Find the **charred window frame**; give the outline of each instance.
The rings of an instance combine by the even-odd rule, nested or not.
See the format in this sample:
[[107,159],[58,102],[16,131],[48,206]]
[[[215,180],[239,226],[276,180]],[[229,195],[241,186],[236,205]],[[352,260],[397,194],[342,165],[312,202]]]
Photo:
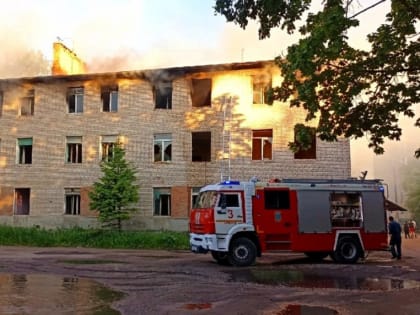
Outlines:
[[66,138],[66,162],[71,164],[76,163],[82,163],[82,137],[80,136],[70,136]]
[[81,201],[80,192],[80,188],[65,188],[65,214],[68,215],[80,215],[80,199]]
[[212,80],[208,78],[204,79],[192,79],[191,82],[191,94],[192,106],[195,107],[204,107],[211,106],[212,83]]
[[162,82],[158,82],[154,83],[153,89],[155,106],[156,109],[171,109],[172,107],[172,94],[173,90],[172,81],[160,81]]
[[169,188],[155,188],[153,189],[153,193],[154,199],[153,197],[154,207],[154,216],[170,216],[171,214],[171,189]]
[[211,161],[211,132],[193,132],[192,135],[192,161],[195,162],[207,162]]
[[82,113],[83,111],[84,95],[84,88],[82,87],[71,87],[73,88],[68,88],[67,94],[68,112],[71,113]]
[[20,138],[17,140],[18,154],[17,160],[18,164],[32,164],[32,157],[33,139],[31,138]]
[[273,133],[272,129],[266,129],[262,130],[252,130],[252,160],[272,160],[272,149]]
[[264,205],[265,209],[269,209],[280,210],[278,209],[286,210],[290,209],[290,201],[289,190],[273,190],[265,189],[264,192]]
[[105,86],[101,87],[101,91],[102,109],[103,112],[118,112],[118,99],[119,95],[118,85],[114,85],[110,86]]
[[172,159],[172,135],[170,134],[155,134],[154,137],[154,162],[170,162]]
[[[300,150],[294,153],[294,158],[297,159],[316,159],[316,132],[314,128],[312,129],[311,130],[311,145],[309,149],[305,150]],[[295,133],[294,139],[296,142],[296,135]]]
[[113,158],[114,154],[114,148],[116,147],[118,140],[118,136],[116,135],[106,135],[101,137],[101,160],[104,161],[108,161]]
[[14,214],[17,215],[29,215],[30,211],[30,188],[17,188],[15,189],[14,200]]
[[253,94],[253,104],[269,104],[268,95],[268,93],[272,86],[272,80],[271,75],[266,74],[268,75],[264,75],[252,76]]
[[27,92],[25,97],[20,98],[19,115],[22,116],[30,116],[34,115],[34,109],[35,95],[35,91],[32,89]]

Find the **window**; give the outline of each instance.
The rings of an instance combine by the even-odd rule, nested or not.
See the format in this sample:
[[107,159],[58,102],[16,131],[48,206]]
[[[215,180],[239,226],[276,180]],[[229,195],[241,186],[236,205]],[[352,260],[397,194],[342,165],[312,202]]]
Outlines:
[[32,138],[21,138],[17,140],[18,150],[18,154],[17,161],[18,159],[18,164],[32,164],[32,145],[33,141]]
[[118,110],[118,86],[105,86],[101,88],[101,97],[103,105],[102,110],[104,112],[117,112]]
[[159,82],[154,85],[154,92],[155,108],[166,109],[171,109],[172,107],[172,82]]
[[65,214],[72,215],[80,215],[80,189],[78,188],[65,188]]
[[82,113],[83,111],[83,106],[84,88],[82,87],[79,87],[75,88],[69,88],[67,93],[68,111],[70,113]]
[[169,161],[173,160],[172,159],[172,155],[171,151],[172,145],[172,138],[171,134],[158,134],[154,135],[154,162]]
[[218,206],[225,208],[228,207],[239,207],[239,198],[238,194],[221,194],[219,200]]
[[271,128],[266,130],[254,130],[252,136],[252,160],[272,160],[272,132]]
[[171,197],[170,188],[155,188],[153,189],[154,199],[154,215],[157,216],[170,216],[171,214]]
[[69,136],[71,137],[67,137],[66,150],[66,162],[69,163],[82,163],[82,137],[80,136]]
[[107,136],[102,136],[101,143],[101,160],[103,161],[107,161],[113,157],[113,151],[116,145],[118,140],[118,136],[116,135],[105,135]]
[[287,190],[264,190],[265,209],[290,209],[289,191]]
[[[294,153],[294,158],[297,159],[316,159],[316,136],[315,129],[313,129],[313,131],[311,135],[311,146],[309,149],[305,150],[300,150]],[[295,136],[295,142],[296,140],[296,134]]]
[[192,161],[197,162],[207,161],[211,161],[211,132],[193,132],[192,135]]
[[34,90],[30,90],[26,93],[28,94],[24,97],[20,98],[20,116],[32,116],[34,113]]
[[3,91],[0,91],[0,118],[2,115],[3,103],[3,99],[4,95]]
[[191,86],[192,84],[191,92],[192,106],[195,107],[200,107],[211,106],[211,96],[212,80],[210,79],[192,79]]
[[201,187],[192,187],[191,190],[191,206],[194,207],[198,199],[199,194]]
[[16,188],[15,191],[15,206],[14,213],[17,215],[28,215],[30,210],[30,188]]
[[253,89],[253,104],[266,104],[270,103],[268,101],[267,94],[272,85],[271,79],[271,75],[262,75],[258,76],[254,76],[252,77]]

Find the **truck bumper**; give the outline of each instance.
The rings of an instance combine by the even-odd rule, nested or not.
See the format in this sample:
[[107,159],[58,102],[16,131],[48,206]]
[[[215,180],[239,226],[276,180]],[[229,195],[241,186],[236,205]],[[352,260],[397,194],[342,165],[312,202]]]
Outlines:
[[213,250],[217,251],[218,250],[217,245],[217,240],[216,235],[210,234],[200,234],[190,233],[190,248],[192,252],[197,253],[206,253],[209,251]]

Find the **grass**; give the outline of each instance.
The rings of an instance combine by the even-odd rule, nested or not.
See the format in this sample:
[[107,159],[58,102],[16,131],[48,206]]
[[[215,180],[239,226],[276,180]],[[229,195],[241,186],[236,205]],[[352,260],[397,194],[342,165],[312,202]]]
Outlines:
[[98,248],[121,249],[180,249],[184,250],[189,248],[188,233],[184,232],[158,231],[121,231],[121,232],[110,230],[87,229],[77,228],[48,230],[34,227],[28,228],[4,226],[0,226],[0,245],[19,246],[52,247],[77,247]]

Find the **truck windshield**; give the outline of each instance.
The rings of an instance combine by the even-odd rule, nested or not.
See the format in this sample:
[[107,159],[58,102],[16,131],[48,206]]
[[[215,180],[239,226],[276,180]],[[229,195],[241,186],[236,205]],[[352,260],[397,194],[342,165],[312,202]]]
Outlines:
[[217,192],[215,191],[205,191],[200,193],[194,206],[195,209],[204,208],[210,208],[214,207],[215,204],[217,199]]

